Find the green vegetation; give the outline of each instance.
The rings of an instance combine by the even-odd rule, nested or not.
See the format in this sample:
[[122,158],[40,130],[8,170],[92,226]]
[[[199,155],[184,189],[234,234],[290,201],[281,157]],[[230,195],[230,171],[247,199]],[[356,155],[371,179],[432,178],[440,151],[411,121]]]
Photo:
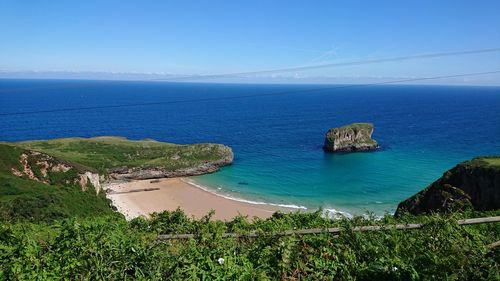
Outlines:
[[371,123],[353,123],[348,125],[347,125],[337,128],[340,130],[352,129],[355,130],[367,130],[369,131],[373,129],[373,124]]
[[[374,127],[372,123],[354,123],[337,128],[333,128],[328,131],[326,135],[325,144],[324,148],[329,151],[331,150],[336,151],[342,151],[363,150],[371,150],[377,148],[378,144],[375,140],[374,141],[371,137]],[[329,147],[335,143],[336,147]]]
[[[497,240],[500,229],[499,224],[460,226],[456,223],[457,215],[445,216],[435,215],[395,219],[388,215],[380,220],[358,217],[353,219],[332,220],[323,218],[320,212],[309,214],[285,214],[277,213],[270,219],[250,222],[242,216],[228,222],[210,221],[210,215],[200,220],[189,219],[181,211],[157,213],[149,220],[138,218],[130,222],[106,216],[92,219],[69,219],[50,224],[32,224],[28,223],[6,224],[0,226],[0,279],[30,280],[35,279],[108,280],[136,279],[141,280],[387,280],[498,280],[500,273],[498,265],[500,258],[498,249],[488,249],[487,245]],[[354,226],[413,222],[425,222],[424,228],[420,230],[399,231],[390,229],[374,232],[353,232],[348,230]],[[288,229],[335,226],[344,229],[338,237],[329,234],[281,236],[274,233]],[[197,238],[185,240],[155,241],[156,234],[194,232]],[[255,230],[262,235],[257,238],[221,238],[223,232],[247,233]]]
[[[75,169],[71,169],[65,172],[49,172],[47,177],[55,183],[50,185],[23,177],[19,177],[12,174],[11,169],[23,170],[19,161],[21,154],[28,153],[24,149],[0,143],[0,221],[7,221],[28,220],[35,221],[48,221],[75,216],[80,217],[86,217],[105,214],[110,215],[114,213],[111,209],[108,201],[102,193],[96,196],[95,189],[89,187],[86,192],[81,191],[81,187],[73,184],[61,184],[66,180],[75,178]],[[41,176],[40,170],[34,169],[34,175]],[[31,167],[37,167],[35,164]]]
[[496,157],[498,158],[484,158],[482,159],[490,164],[490,165],[495,166],[500,166],[500,157]]
[[[364,133],[361,139],[357,139],[353,138],[352,142],[355,143],[367,142],[368,143],[375,143],[377,142],[370,138],[370,133],[373,129],[373,127],[374,127],[372,123],[351,123],[353,124],[346,125],[338,128],[334,128],[332,132],[343,132],[351,130],[355,132],[360,132],[360,131],[364,132]],[[328,140],[332,142],[335,140],[335,135],[329,133],[328,132],[327,135]]]
[[90,217],[105,214],[113,214],[108,202],[103,193],[96,195],[94,190],[81,191],[79,187],[53,186],[40,183],[34,181],[0,175],[0,220],[5,221],[30,220],[35,222],[40,221],[51,221],[57,219],[66,218],[75,216],[80,217]]
[[0,216],[3,221],[11,221],[28,219],[34,221],[46,221],[77,216],[82,217],[113,213],[104,194],[96,194],[95,189],[88,180],[86,185],[81,182],[82,174],[88,171],[107,176],[110,168],[122,167],[135,168],[157,168],[173,171],[197,167],[209,163],[228,164],[232,159],[232,153],[230,148],[221,145],[213,144],[178,145],[158,142],[153,140],[133,141],[116,137],[98,137],[96,138],[74,138],[18,142],[14,143],[0,143]]
[[[68,139],[26,142],[0,145],[0,280],[126,280],[380,280],[500,280],[500,248],[491,249],[486,246],[497,241],[500,235],[500,224],[459,226],[456,219],[466,217],[500,215],[500,211],[479,213],[469,210],[464,213],[414,216],[402,215],[398,219],[388,215],[378,220],[372,216],[333,220],[324,218],[321,211],[310,213],[275,214],[269,219],[255,219],[251,221],[244,217],[239,217],[227,222],[211,220],[212,213],[199,220],[190,219],[180,210],[155,214],[150,219],[138,218],[128,222],[120,215],[112,211],[107,200],[102,193],[97,195],[92,187],[82,192],[82,187],[72,183],[78,172],[91,170],[105,171],[110,167],[126,165],[162,165],[173,168],[168,159],[179,157],[197,163],[221,156],[208,145],[179,146],[149,141],[133,142],[116,138],[96,138],[92,139]],[[392,229],[370,232],[351,232],[353,226],[416,223],[424,223],[423,229],[402,231]],[[281,236],[277,234],[287,229],[339,227],[344,230],[338,235],[326,234]],[[23,170],[20,155],[27,155],[26,160],[37,180],[47,180],[50,184],[30,179],[28,175],[14,176],[11,169]],[[157,234],[194,233],[195,239],[156,241]],[[44,170],[38,161],[50,161],[54,166],[64,162],[73,168],[64,171]],[[247,233],[256,231],[258,238],[222,238],[223,232]],[[473,160],[474,165],[494,164],[497,160],[489,157],[487,160]],[[25,149],[41,151],[53,156],[37,154]]]
[[463,162],[467,165],[473,167],[487,167],[496,169],[500,169],[500,156],[484,156],[482,157],[478,157],[473,159],[469,161]]
[[195,167],[211,161],[219,161],[232,155],[230,149],[221,145],[211,144],[178,145],[150,140],[134,141],[123,138],[115,137],[98,137],[94,138],[72,138],[18,142],[12,144],[17,146],[32,150],[43,152],[56,157],[80,164],[89,169],[96,170],[102,174],[107,174],[109,168],[120,167],[164,168],[171,171],[175,170]]

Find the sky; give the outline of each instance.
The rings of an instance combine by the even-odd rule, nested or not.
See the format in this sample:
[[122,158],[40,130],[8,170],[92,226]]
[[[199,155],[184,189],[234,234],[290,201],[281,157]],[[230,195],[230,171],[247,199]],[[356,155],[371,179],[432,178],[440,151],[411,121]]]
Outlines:
[[[328,63],[333,63],[411,55],[491,48],[500,48],[500,1],[444,1],[276,1],[263,0],[241,1],[162,1],[92,0],[78,1],[0,0],[0,77],[103,78],[131,79],[149,77],[157,78],[184,75],[205,75],[252,71]],[[375,64],[239,77],[236,81],[259,82],[362,82],[413,77],[423,77],[500,70],[500,52],[483,54],[392,62]],[[451,83],[500,84],[500,74],[495,74],[444,81]]]

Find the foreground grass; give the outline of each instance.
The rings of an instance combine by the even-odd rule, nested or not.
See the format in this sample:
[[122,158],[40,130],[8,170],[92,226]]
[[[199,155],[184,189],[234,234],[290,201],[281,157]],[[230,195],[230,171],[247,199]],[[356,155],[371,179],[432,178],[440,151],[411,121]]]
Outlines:
[[215,144],[178,145],[150,140],[134,141],[118,137],[96,137],[94,138],[72,138],[18,142],[11,144],[27,149],[39,151],[76,163],[80,164],[97,171],[102,174],[107,174],[109,168],[126,166],[129,167],[160,167],[169,170],[174,170],[195,167],[207,162],[220,160],[230,153],[223,146]]
[[[394,219],[390,215],[380,220],[359,217],[354,219],[330,220],[322,217],[320,212],[309,214],[275,214],[271,219],[250,221],[240,216],[229,222],[210,221],[210,215],[200,220],[191,220],[179,211],[155,214],[151,220],[137,219],[130,222],[112,217],[102,217],[90,219],[69,219],[50,224],[35,224],[27,223],[5,224],[0,227],[0,279],[17,279],[21,280],[42,279],[111,280],[135,279],[142,280],[363,280],[499,280],[499,251],[487,249],[486,245],[498,239],[500,228],[497,224],[468,226],[459,226],[456,221],[457,216],[441,216],[437,215]],[[401,231],[391,230],[361,233],[348,231],[353,226],[403,222],[425,222],[424,228],[420,230]],[[286,229],[318,227],[336,226],[345,229],[338,237],[327,234],[295,236],[279,236],[273,234]],[[156,242],[154,237],[158,234],[195,232],[195,239]],[[220,238],[223,232],[245,233],[251,231],[256,231],[262,235],[257,238]]]

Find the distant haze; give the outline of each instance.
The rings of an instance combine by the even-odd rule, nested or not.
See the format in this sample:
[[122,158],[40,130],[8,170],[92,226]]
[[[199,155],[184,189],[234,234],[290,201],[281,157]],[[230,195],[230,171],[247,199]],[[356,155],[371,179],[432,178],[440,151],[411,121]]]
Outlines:
[[[251,83],[274,84],[359,84],[384,83],[415,78],[418,77],[339,77],[317,76],[295,76],[285,75],[242,77],[232,77],[212,79],[197,79],[189,80],[177,78],[185,76],[180,75],[153,73],[124,73],[102,72],[66,72],[62,71],[42,72],[26,71],[28,72],[0,72],[0,79],[56,79],[79,80],[114,80],[137,81],[168,82],[188,82],[211,83]],[[442,85],[487,86],[500,86],[500,81],[497,74],[476,76],[453,78],[403,82],[398,82],[393,84],[428,85]]]

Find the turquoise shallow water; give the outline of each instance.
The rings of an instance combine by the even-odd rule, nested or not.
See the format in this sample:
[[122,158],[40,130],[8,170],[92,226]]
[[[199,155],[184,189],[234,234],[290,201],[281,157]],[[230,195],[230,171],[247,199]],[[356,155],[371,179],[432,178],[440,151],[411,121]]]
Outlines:
[[[0,80],[0,140],[7,141],[75,136],[119,135],[134,139],[152,138],[162,141],[181,143],[210,142],[224,143],[233,147],[236,156],[234,164],[216,173],[194,178],[197,182],[219,193],[250,201],[301,206],[311,209],[319,207],[357,214],[369,211],[379,214],[394,211],[397,203],[425,187],[458,162],[480,155],[500,154],[500,88],[488,87],[402,86],[365,87],[289,93],[298,90],[323,89],[327,86],[309,85],[251,85],[183,84],[144,82],[59,81]],[[354,122],[373,122],[375,126],[374,138],[380,142],[381,149],[377,152],[345,154],[325,154],[321,149],[325,132],[331,127],[339,126]],[[1,115],[7,113],[74,107],[101,106],[157,102],[161,103],[140,106],[16,115]],[[284,92],[288,94],[239,98],[234,97]]]
[[321,207],[325,209],[359,214],[370,211],[380,215],[386,212],[393,212],[398,202],[424,187],[441,175],[441,173],[465,157],[459,155],[442,157],[438,152],[427,150],[411,152],[403,150],[399,151],[393,149],[370,153],[310,155],[299,159],[288,156],[286,162],[287,169],[274,167],[283,160],[270,159],[242,160],[236,160],[233,166],[224,168],[221,172],[196,178],[196,181],[220,193],[233,197],[258,202],[271,202],[277,204],[290,205],[312,209]]

